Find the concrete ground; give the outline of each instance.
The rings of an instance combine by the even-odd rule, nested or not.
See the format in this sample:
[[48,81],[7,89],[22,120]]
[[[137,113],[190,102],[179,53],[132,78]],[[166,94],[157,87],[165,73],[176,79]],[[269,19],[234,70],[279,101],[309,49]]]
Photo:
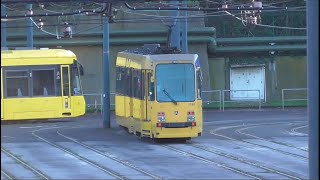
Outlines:
[[203,136],[184,142],[168,142],[156,143],[147,139],[140,139],[132,134],[129,134],[115,123],[113,113],[111,117],[112,121],[110,130],[102,128],[102,119],[101,114],[91,114],[75,119],[51,120],[40,122],[26,122],[13,124],[1,123],[1,179],[127,179],[308,179],[308,133],[307,108],[289,108],[284,111],[280,109],[244,110],[227,110],[223,112],[216,110],[207,110],[203,111],[204,123]]

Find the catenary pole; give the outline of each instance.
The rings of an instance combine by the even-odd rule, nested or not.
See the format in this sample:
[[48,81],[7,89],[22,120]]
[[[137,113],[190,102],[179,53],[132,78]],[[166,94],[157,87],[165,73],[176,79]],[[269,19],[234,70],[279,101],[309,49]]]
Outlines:
[[[31,17],[27,19],[27,47],[32,48],[33,48],[33,25]],[[28,4],[27,3],[26,8],[30,15],[31,12],[32,14],[32,4]]]
[[110,128],[111,125],[110,120],[110,100],[109,73],[109,17],[106,15],[104,15],[103,20],[103,79],[103,104],[103,127],[106,128]]
[[[182,11],[182,15],[185,17],[182,24],[182,52],[186,54],[188,53],[188,38],[187,33],[188,29],[187,31],[188,27],[187,20],[188,20],[187,17],[187,11]],[[186,8],[187,4],[187,0],[184,0],[183,3],[183,4]]]
[[[178,47],[176,48],[180,49],[180,24],[178,20],[179,19],[175,19],[179,16],[179,11],[177,10],[172,12],[172,17],[174,18],[173,23],[173,25],[171,33],[171,39],[170,37],[171,42],[170,43],[172,47]],[[172,1],[172,4],[178,5],[178,1]]]
[[319,104],[319,50],[318,52],[319,44],[319,9],[319,0],[308,0],[307,3],[307,76],[308,80],[307,84],[308,90],[308,110],[309,132],[309,179],[314,180],[319,180],[319,118],[319,110],[318,112]]

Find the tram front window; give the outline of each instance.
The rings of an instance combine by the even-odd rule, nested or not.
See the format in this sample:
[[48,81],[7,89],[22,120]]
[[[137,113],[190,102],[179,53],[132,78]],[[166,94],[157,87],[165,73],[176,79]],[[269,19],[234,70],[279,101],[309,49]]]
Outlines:
[[179,102],[191,102],[195,101],[195,70],[193,64],[160,64],[156,66],[156,82],[157,102],[172,102],[174,103]]

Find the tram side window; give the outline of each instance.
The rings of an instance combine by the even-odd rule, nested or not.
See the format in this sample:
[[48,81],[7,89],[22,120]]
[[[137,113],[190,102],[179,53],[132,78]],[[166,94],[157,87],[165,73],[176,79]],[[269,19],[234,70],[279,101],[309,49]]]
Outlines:
[[69,77],[68,68],[66,67],[62,67],[63,81],[63,96],[67,96],[71,95],[69,93]]
[[197,83],[196,81],[197,87],[197,99],[201,99],[201,94],[202,90],[201,89],[202,83],[202,79],[201,70],[199,69],[197,69],[196,73],[197,79]]
[[145,74],[146,73],[142,72],[141,79],[141,99],[144,100],[145,100]]
[[120,94],[120,85],[122,77],[121,76],[121,71],[120,67],[116,67],[116,93],[119,94]]
[[29,96],[29,91],[28,76],[29,74],[27,70],[13,70],[11,71],[7,71],[6,74],[6,96],[9,97],[24,97]]
[[82,92],[80,82],[80,74],[77,66],[73,66],[71,69],[71,80],[72,82],[71,87],[72,91],[72,95],[82,95]]
[[154,82],[151,82],[152,74],[153,73],[148,73],[148,99],[149,101],[153,101],[155,100],[154,87]]
[[127,73],[126,76],[126,86],[125,84],[126,90],[126,94],[128,97],[132,97],[132,69],[130,68],[126,68]]
[[56,73],[55,77],[56,81],[55,84],[55,88],[56,96],[60,96],[62,95],[61,88],[61,77],[60,70],[60,66],[56,67]]
[[141,86],[142,88],[141,83],[141,71],[137,70],[133,70],[133,94],[134,92],[133,96],[137,98],[141,99]]
[[33,91],[33,96],[53,96],[55,95],[54,76],[54,71],[53,69],[51,70],[32,70],[32,77]]
[[116,93],[120,95],[124,95],[125,93],[125,88],[124,90],[126,83],[125,85],[126,77],[126,73],[125,69],[121,67],[117,67],[116,72]]

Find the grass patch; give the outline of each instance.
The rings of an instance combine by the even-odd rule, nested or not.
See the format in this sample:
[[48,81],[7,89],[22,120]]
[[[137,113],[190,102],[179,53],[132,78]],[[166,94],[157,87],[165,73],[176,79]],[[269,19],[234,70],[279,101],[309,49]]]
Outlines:
[[[87,107],[86,109],[86,113],[101,113],[101,108],[100,107],[96,108],[92,107]],[[110,106],[110,111],[114,111],[115,109],[115,107],[114,106]]]
[[[257,110],[259,106],[258,102],[225,102],[224,107],[225,109],[230,108],[235,108],[233,109],[242,108],[257,108]],[[298,101],[285,101],[285,107],[307,107],[307,100],[300,100]],[[262,102],[261,104],[261,108],[266,107],[282,107],[282,101],[271,101],[273,102],[268,102],[266,103]],[[212,102],[210,103],[204,103],[203,105],[203,109],[220,109],[220,105],[219,102]],[[101,109],[100,107],[98,108],[87,107],[86,109],[86,113],[101,113]],[[114,111],[116,107],[112,106],[110,107],[110,111]],[[222,102],[221,104],[221,110],[222,108]]]
[[[227,108],[257,108],[259,107],[259,103],[257,102],[225,102],[224,106],[225,110]],[[299,100],[295,101],[285,101],[284,104],[285,107],[307,107],[307,100]],[[271,101],[273,102],[269,102],[265,103],[266,102],[261,102],[261,107],[282,107],[282,101]],[[219,109],[220,107],[220,106],[219,102],[215,102],[211,103],[204,103],[203,105],[203,109]],[[221,109],[222,107],[223,106],[221,102]]]

